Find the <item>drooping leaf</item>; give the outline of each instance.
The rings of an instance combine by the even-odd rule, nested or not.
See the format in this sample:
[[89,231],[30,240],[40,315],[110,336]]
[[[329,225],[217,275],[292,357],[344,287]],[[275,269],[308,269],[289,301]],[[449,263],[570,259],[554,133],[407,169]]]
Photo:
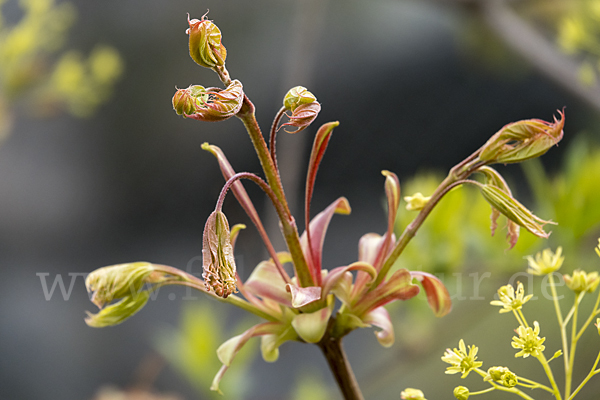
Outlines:
[[443,283],[434,275],[420,271],[411,271],[411,275],[418,280],[419,280],[426,293],[429,306],[434,312],[437,317],[442,317],[449,313],[452,307],[451,299],[447,289]]

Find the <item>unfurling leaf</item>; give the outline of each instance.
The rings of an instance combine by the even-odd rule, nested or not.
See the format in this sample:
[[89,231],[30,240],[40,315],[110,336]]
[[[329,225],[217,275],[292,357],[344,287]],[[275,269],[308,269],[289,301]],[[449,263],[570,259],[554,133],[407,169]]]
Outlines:
[[289,122],[283,124],[280,126],[293,126],[298,128],[293,131],[288,131],[286,128],[286,132],[291,133],[297,133],[303,130],[311,124],[316,118],[321,110],[321,106],[319,102],[315,101],[314,102],[302,104],[296,107],[290,117],[288,114]]
[[213,290],[216,295],[225,298],[236,291],[235,279],[236,268],[231,241],[230,231],[228,222],[224,214],[220,211],[214,211],[209,217],[205,226],[203,240],[203,277],[208,288]]
[[316,97],[309,91],[304,87],[300,86],[296,86],[289,90],[286,94],[283,101],[283,106],[289,111],[293,112],[299,106],[303,104],[307,104],[317,101]]
[[548,122],[536,119],[518,121],[507,125],[491,137],[481,150],[479,157],[480,161],[485,161],[489,163],[516,163],[540,156],[547,152],[553,145],[557,145],[563,136],[564,118],[564,113],[559,110],[560,120],[554,118],[554,122]]
[[[189,95],[195,100],[195,104],[193,108],[193,112],[189,114],[185,111],[182,115],[185,117],[208,122],[216,122],[225,120],[237,114],[240,110],[243,104],[244,96],[243,87],[240,81],[234,79],[226,89],[214,88],[207,88],[197,85],[191,86],[186,89],[179,89],[173,100],[174,108],[179,115],[181,111],[192,107],[186,106],[176,107],[176,97],[179,99],[186,99]],[[185,91],[185,96],[181,93]]]

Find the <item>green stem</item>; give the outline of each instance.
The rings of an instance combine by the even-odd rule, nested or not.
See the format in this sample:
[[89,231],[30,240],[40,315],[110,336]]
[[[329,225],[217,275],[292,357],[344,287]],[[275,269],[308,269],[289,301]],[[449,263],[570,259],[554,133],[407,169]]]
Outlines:
[[592,321],[595,316],[598,315],[598,308],[600,305],[600,290],[594,307],[588,318],[580,330],[576,337],[578,339],[580,338],[583,333],[587,328]]
[[536,357],[543,367],[546,374],[550,382],[554,395],[557,400],[562,400],[562,398],[558,387],[555,380],[551,369],[549,366],[547,361],[545,357],[542,352],[539,357]]
[[562,313],[556,290],[555,283],[553,277],[553,273],[548,274],[548,278],[550,285],[551,292],[553,297],[553,301],[557,318],[561,332],[562,347],[563,351],[563,356],[565,375],[565,379],[570,373],[568,360],[569,358],[569,349],[567,343],[566,325],[562,317]]
[[286,244],[294,262],[294,266],[298,282],[302,287],[313,286],[314,283],[301,247],[300,241],[296,225],[294,219],[289,210],[279,175],[263,136],[255,117],[255,108],[247,96],[244,96],[244,103],[240,111],[237,116],[243,123],[250,137],[259,159],[268,183],[278,200],[283,206],[283,211],[277,210]]
[[575,354],[578,341],[579,338],[577,334],[577,327],[578,311],[580,302],[585,292],[581,292],[576,295],[573,316],[572,325],[571,342],[569,362],[569,369],[567,374],[566,372],[565,394],[566,399],[571,395],[572,376]]
[[590,372],[586,377],[570,396],[569,395],[568,400],[572,400],[575,396],[585,385],[594,375],[600,373],[600,370],[596,370],[596,368],[600,360],[600,351]]

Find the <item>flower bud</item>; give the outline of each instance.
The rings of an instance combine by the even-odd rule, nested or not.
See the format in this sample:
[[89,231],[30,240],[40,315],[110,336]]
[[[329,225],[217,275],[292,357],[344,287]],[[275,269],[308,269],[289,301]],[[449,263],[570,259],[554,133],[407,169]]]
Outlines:
[[469,389],[463,386],[459,386],[454,389],[453,393],[457,400],[466,400],[468,399],[470,394]]
[[401,399],[404,400],[426,400],[422,391],[417,389],[409,388],[408,388],[401,392]]
[[600,335],[600,318],[597,318],[597,320],[595,326],[596,326],[598,330],[598,334]]
[[289,111],[293,112],[299,106],[303,104],[308,104],[316,101],[316,97],[309,91],[304,87],[300,86],[296,86],[288,91],[284,98],[283,104],[285,108]]
[[489,139],[487,143],[483,146],[479,155],[479,160],[491,163],[516,163],[540,156],[549,150],[552,146],[557,144],[563,138],[564,114],[559,110],[560,120],[554,119],[553,123],[536,119],[520,121],[506,125]]
[[243,87],[240,81],[234,80],[226,89],[212,88],[205,89],[201,86],[191,86],[187,89],[192,98],[195,99],[195,108],[192,114],[183,113],[184,117],[190,118],[203,121],[214,122],[225,120],[237,114],[243,105],[244,97]]
[[189,49],[190,55],[195,62],[201,66],[209,68],[213,68],[217,66],[224,66],[227,52],[221,41],[221,33],[218,27],[211,21],[206,18],[206,13],[200,20],[196,19],[190,20],[188,14],[188,20],[189,28],[185,31],[189,36]]
[[509,369],[505,367],[492,367],[487,370],[488,376],[484,377],[484,381],[491,381],[489,380],[496,381],[500,381],[505,373]]
[[286,132],[291,133],[297,133],[303,130],[311,124],[316,118],[321,110],[321,106],[319,102],[314,101],[312,102],[298,105],[293,111],[291,116],[287,115],[290,121],[286,123],[282,124],[282,126],[294,126],[298,128],[294,131],[290,131],[286,130]]
[[212,289],[218,296],[226,298],[232,293],[236,292],[236,268],[231,240],[231,236],[228,221],[224,214],[220,211],[214,211],[209,217],[205,226],[203,238],[203,277],[208,288]]
[[572,290],[576,293],[586,291],[590,293],[594,292],[598,286],[600,282],[600,278],[598,272],[587,273],[584,271],[578,269],[573,272],[572,276],[568,275],[562,275],[568,288]]

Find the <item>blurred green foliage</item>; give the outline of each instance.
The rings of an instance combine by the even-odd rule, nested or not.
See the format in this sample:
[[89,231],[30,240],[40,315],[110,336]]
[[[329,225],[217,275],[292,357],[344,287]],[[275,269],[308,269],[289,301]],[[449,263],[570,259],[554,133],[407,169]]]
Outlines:
[[[251,325],[251,321],[243,321],[237,326],[226,329],[227,317],[229,313],[225,310],[218,310],[219,306],[207,301],[186,302],[182,310],[181,321],[178,328],[164,328],[158,332],[155,343],[160,353],[183,375],[202,398],[213,399],[222,399],[222,395],[210,390],[213,378],[222,365],[217,356],[216,350],[225,340],[231,336],[230,332],[241,332],[247,329]],[[224,382],[236,382],[227,386],[227,399],[243,399],[250,382],[248,372],[252,360],[256,354],[256,349],[251,346],[245,346],[236,357],[236,364],[227,372]]]
[[113,86],[124,70],[123,63],[119,54],[114,48],[104,45],[97,45],[88,57],[76,51],[70,50],[56,56],[64,46],[69,30],[76,19],[76,12],[72,4],[64,2],[56,4],[54,0],[20,0],[19,4],[22,9],[22,17],[15,23],[7,20],[5,11],[9,4],[4,0],[0,0],[0,140],[10,132],[15,106],[20,102],[28,115],[41,116],[51,116],[64,109],[73,115],[83,117],[91,115],[99,105],[107,101],[111,94]]

